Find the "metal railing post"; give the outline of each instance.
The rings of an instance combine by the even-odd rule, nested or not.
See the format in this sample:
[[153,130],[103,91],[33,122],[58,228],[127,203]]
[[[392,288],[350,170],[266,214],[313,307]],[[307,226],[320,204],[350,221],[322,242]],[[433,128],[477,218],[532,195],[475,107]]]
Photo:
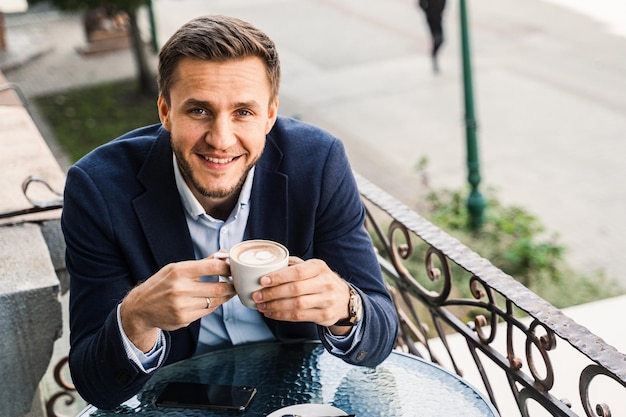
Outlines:
[[469,214],[470,226],[474,229],[478,229],[484,222],[484,209],[486,204],[482,195],[479,190],[479,185],[481,181],[477,139],[476,133],[477,125],[474,109],[474,105],[472,79],[469,36],[466,0],[460,0],[460,17],[462,56],[465,112],[466,141],[467,151],[468,179],[471,188],[467,201],[467,206]]
[[153,53],[157,54],[159,51],[159,49],[157,37],[156,22],[154,14],[153,4],[153,0],[147,0],[147,4],[149,20],[150,24],[151,36],[151,45]]

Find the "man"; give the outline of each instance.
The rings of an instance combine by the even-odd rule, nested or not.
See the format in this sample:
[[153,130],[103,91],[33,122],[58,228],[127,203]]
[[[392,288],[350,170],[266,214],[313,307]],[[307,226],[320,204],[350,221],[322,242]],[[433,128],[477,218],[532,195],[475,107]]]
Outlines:
[[[261,31],[238,19],[221,16],[196,18],[179,29],[160,51],[158,108],[161,124],[135,130],[91,152],[68,171],[62,225],[67,245],[67,267],[71,276],[70,297],[70,365],[73,381],[82,397],[99,408],[112,408],[137,393],[158,367],[212,350],[250,342],[320,340],[328,351],[351,364],[375,366],[387,357],[395,342],[398,321],[363,223],[364,211],[342,144],[330,135],[304,123],[278,116],[279,59],[273,42]],[[253,295],[259,311],[242,306],[231,284],[218,277],[231,275],[227,262],[211,256],[245,239],[270,239],[284,244],[293,256],[288,267],[261,278],[262,289]]]

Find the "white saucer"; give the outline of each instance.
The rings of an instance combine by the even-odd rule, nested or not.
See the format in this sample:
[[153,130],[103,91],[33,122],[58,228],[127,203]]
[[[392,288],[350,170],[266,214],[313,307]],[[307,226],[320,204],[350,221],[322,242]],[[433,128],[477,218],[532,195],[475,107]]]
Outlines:
[[282,408],[271,413],[266,417],[281,417],[286,414],[296,414],[305,417],[332,416],[343,416],[348,415],[343,411],[333,406],[322,404],[299,404]]

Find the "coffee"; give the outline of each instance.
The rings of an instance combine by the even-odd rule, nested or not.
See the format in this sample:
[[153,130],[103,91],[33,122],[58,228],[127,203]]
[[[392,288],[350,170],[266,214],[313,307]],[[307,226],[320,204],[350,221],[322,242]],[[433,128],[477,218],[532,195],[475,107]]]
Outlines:
[[287,252],[281,247],[274,244],[270,244],[256,241],[251,241],[246,244],[240,246],[235,250],[231,252],[231,256],[237,259],[240,263],[251,266],[256,266],[269,265],[281,261],[287,256]]

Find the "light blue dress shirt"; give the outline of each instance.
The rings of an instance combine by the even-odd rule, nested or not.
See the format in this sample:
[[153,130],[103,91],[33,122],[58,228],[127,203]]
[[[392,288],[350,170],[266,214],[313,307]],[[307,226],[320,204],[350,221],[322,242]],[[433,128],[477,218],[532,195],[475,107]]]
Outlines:
[[[194,249],[196,259],[204,258],[222,249],[229,251],[231,247],[243,240],[249,213],[250,196],[254,174],[254,166],[250,171],[240,193],[239,199],[226,221],[216,219],[208,215],[194,196],[182,177],[175,162],[175,171],[176,181],[185,211],[186,218]],[[203,353],[220,348],[247,343],[276,340],[267,326],[262,316],[258,311],[245,307],[237,296],[220,306],[212,313],[202,318],[198,346],[195,354]],[[218,282],[219,276],[201,277],[202,281]]]
[[[229,251],[231,247],[243,240],[249,214],[250,197],[254,175],[254,166],[249,172],[236,205],[226,221],[216,219],[208,215],[192,193],[181,174],[174,155],[173,162],[176,183],[183,206],[194,249],[196,259],[202,259],[222,249]],[[274,336],[258,311],[245,307],[236,295],[212,313],[202,318],[198,344],[195,355],[230,346],[248,343],[275,340]],[[123,332],[118,305],[117,318],[125,349],[129,358],[144,372],[150,372],[160,366],[164,358],[165,338],[161,330],[155,345],[150,352],[144,353],[135,347]],[[327,329],[324,336],[333,346],[333,353],[340,355],[350,351],[362,337],[362,321],[347,336],[334,336]],[[216,282],[221,278],[214,276],[201,277],[201,281]]]

